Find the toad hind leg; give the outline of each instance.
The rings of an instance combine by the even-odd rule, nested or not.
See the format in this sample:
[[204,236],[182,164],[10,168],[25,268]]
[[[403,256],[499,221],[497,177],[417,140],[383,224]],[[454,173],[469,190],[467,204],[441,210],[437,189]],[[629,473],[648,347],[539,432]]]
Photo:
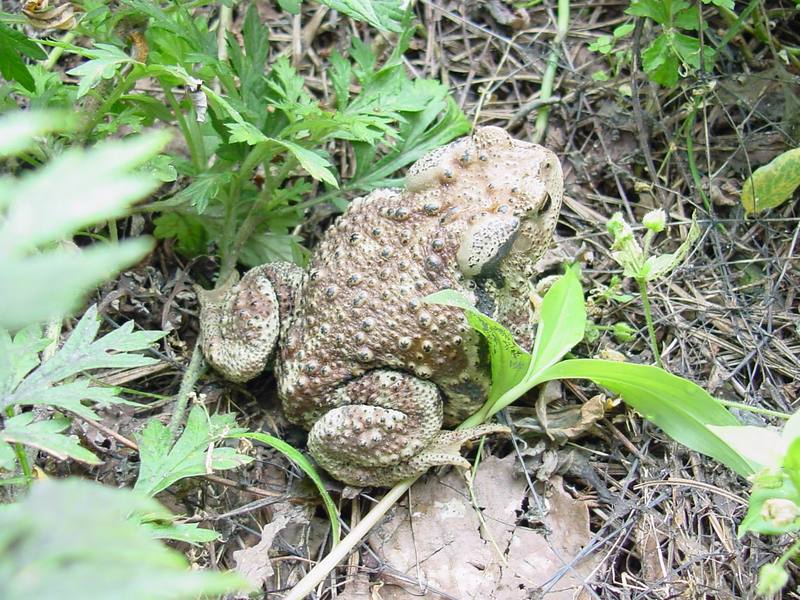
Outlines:
[[460,448],[466,441],[489,433],[508,432],[507,427],[488,425],[457,431],[442,431],[442,401],[435,385],[405,373],[376,369],[332,392],[330,403],[336,406],[315,422],[309,434],[308,446],[312,455],[322,467],[337,479],[354,486],[390,486],[407,477],[420,474],[433,466],[450,465],[468,467],[469,463],[460,456]]

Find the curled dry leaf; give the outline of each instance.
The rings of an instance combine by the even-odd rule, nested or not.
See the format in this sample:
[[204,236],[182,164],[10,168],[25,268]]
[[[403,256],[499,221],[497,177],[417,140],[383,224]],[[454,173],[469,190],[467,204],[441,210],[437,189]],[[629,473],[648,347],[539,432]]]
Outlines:
[[76,25],[75,11],[82,9],[68,2],[51,7],[48,0],[29,0],[22,6],[22,12],[28,19],[30,23],[34,28],[44,30],[48,29],[69,30],[73,29]]

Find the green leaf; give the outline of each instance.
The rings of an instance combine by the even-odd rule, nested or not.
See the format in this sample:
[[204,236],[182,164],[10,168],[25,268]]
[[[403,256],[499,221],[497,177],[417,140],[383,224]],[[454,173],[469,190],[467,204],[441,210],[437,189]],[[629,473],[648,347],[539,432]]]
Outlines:
[[313,151],[307,149],[293,142],[275,139],[273,141],[283,146],[293,154],[300,164],[313,178],[327,183],[335,188],[339,187],[337,180],[331,170],[332,166],[326,159]]
[[776,468],[780,467],[787,449],[787,444],[783,442],[780,433],[773,429],[767,427],[747,426],[721,426],[709,425],[709,429],[721,438],[754,466],[755,471],[767,467]]
[[258,432],[234,433],[228,436],[234,439],[246,438],[256,440],[276,449],[293,462],[311,479],[319,492],[324,504],[331,525],[333,546],[339,543],[340,536],[340,528],[338,512],[335,504],[325,488],[324,483],[314,467],[302,453],[282,440],[270,435]]
[[213,447],[217,442],[238,432],[233,416],[220,414],[209,415],[203,406],[197,405],[190,411],[184,431],[173,445],[170,430],[156,419],[150,420],[141,435],[137,436],[141,461],[140,472],[133,489],[149,496],[153,496],[183,478],[205,475],[215,470],[231,469],[251,462],[253,458],[237,453],[234,448],[222,447]]
[[543,298],[540,310],[540,321],[533,350],[531,363],[527,375],[532,376],[558,362],[563,356],[583,339],[586,326],[586,314],[578,267],[570,267],[561,278],[554,283]]
[[153,234],[159,239],[175,238],[177,242],[176,247],[181,254],[191,258],[205,253],[207,249],[207,238],[206,231],[201,221],[192,215],[175,212],[168,212],[154,219],[155,228]]
[[296,15],[300,13],[300,7],[302,0],[278,0],[278,4],[281,9],[291,14]]
[[238,122],[234,123],[227,123],[226,126],[229,130],[231,134],[229,141],[232,143],[237,143],[242,142],[252,146],[264,142],[269,141],[269,138],[249,122]]
[[117,245],[97,244],[85,250],[75,250],[67,249],[50,251],[8,262],[0,258],[0,279],[7,286],[16,290],[15,294],[0,294],[0,327],[16,329],[29,323],[43,321],[72,312],[83,306],[86,292],[113,277],[121,270],[139,261],[152,250],[153,244],[149,237],[123,241]]
[[195,545],[207,543],[219,540],[221,536],[215,531],[199,527],[197,523],[159,523],[144,521],[141,526],[150,531],[153,539],[166,539],[183,542]]
[[353,74],[351,65],[338,51],[334,50],[330,57],[331,68],[329,75],[336,99],[336,105],[339,110],[343,110],[347,106],[350,94],[349,89]]
[[[75,125],[74,120],[69,118],[69,114],[52,111],[27,112],[17,111],[6,114],[0,117],[0,157],[12,156],[29,148],[34,145],[34,137],[53,131],[68,131]],[[6,205],[9,201],[4,198],[0,200],[0,207]]]
[[76,598],[83,600],[142,600],[193,600],[198,597],[229,593],[246,588],[246,584],[234,574],[191,569],[183,555],[152,538],[151,532],[129,516],[133,514],[150,514],[171,521],[171,514],[154,501],[123,489],[115,489],[76,479],[63,480],[47,480],[34,484],[29,495],[18,504],[0,507],[0,596],[5,600]]
[[49,345],[53,341],[42,337],[41,328],[37,325],[31,325],[19,331],[14,338],[4,329],[0,328],[0,355],[3,359],[0,363],[0,398],[11,393],[29,372],[40,364],[38,353]]
[[30,412],[5,419],[4,428],[0,429],[0,440],[9,443],[17,443],[32,447],[52,455],[61,461],[70,458],[89,464],[96,465],[102,462],[97,457],[87,450],[81,447],[76,439],[60,433],[70,427],[70,420],[62,416],[57,416],[50,419],[34,422],[35,414]]
[[710,425],[725,426],[738,426],[739,422],[703,389],[692,382],[653,366],[594,359],[576,359],[561,362],[548,369],[531,382],[531,386],[548,380],[577,378],[589,379],[621,396],[626,403],[659,427],[674,440],[693,450],[712,457],[744,477],[757,471],[757,466],[742,455],[709,427]]
[[700,234],[700,229],[694,214],[693,216],[692,223],[688,232],[684,240],[676,251],[672,253],[648,257],[641,269],[639,273],[636,277],[643,278],[647,281],[652,281],[664,277],[670,273],[682,263],[694,245]]
[[782,153],[769,163],[757,169],[744,183],[742,187],[741,200],[746,212],[750,214],[762,211],[779,206],[791,197],[800,183],[800,147]]
[[465,312],[470,326],[486,338],[490,352],[492,377],[492,387],[490,397],[487,402],[487,407],[493,407],[496,400],[520,382],[528,370],[531,358],[528,353],[517,345],[511,333],[504,327],[480,312],[470,303],[468,299],[457,291],[448,289],[430,295],[422,299],[426,302],[462,308]]
[[778,535],[800,530],[800,520],[794,519],[786,523],[777,523],[772,519],[768,518],[769,514],[765,509],[765,504],[777,501],[779,502],[790,501],[796,505],[800,504],[800,494],[790,478],[782,473],[767,469],[753,476],[753,487],[750,495],[747,513],[739,525],[738,536],[742,536],[749,531],[762,534],[773,535]]
[[164,146],[168,138],[162,134],[152,134],[119,141],[102,143],[87,151],[77,148],[69,150],[44,167],[17,179],[6,191],[8,209],[0,225],[0,256],[19,256],[42,244],[61,240],[76,229],[99,221],[123,216],[131,204],[157,187],[153,178],[131,171],[137,166],[142,164]]
[[[16,466],[16,455],[12,446],[4,442],[0,442],[0,470],[13,471]],[[4,480],[0,478],[0,482],[4,482]]]
[[662,32],[642,53],[642,65],[644,69],[648,74],[651,80],[671,89],[677,82],[679,74],[679,61],[670,48],[668,35]]
[[91,59],[75,68],[71,69],[66,73],[80,78],[77,93],[78,99],[83,96],[102,79],[109,79],[114,76],[122,65],[136,62],[123,51],[114,45],[101,43],[95,43],[95,49],[85,52]]
[[649,18],[662,25],[667,25],[670,21],[670,16],[667,7],[667,3],[661,0],[632,0],[629,8],[625,10],[625,13],[630,15]]
[[9,81],[16,81],[31,92],[35,92],[35,82],[30,72],[20,56],[21,53],[33,59],[44,60],[47,56],[40,47],[20,32],[0,23],[0,74]]
[[400,22],[404,13],[404,2],[400,0],[317,0],[322,4],[360,21],[364,21],[376,28],[383,31],[400,32],[402,28]]
[[[125,402],[117,395],[119,390],[109,387],[93,386],[88,379],[80,378],[64,383],[59,383],[84,371],[101,368],[132,367],[153,364],[155,359],[130,353],[148,348],[157,340],[164,336],[164,332],[132,332],[133,322],[129,322],[100,338],[95,340],[100,323],[96,308],[92,306],[86,312],[76,326],[65,344],[48,360],[31,371],[15,389],[10,389],[0,395],[0,411],[12,406],[48,405],[64,409],[89,418],[98,418],[95,412],[82,402],[91,401],[104,405]],[[37,357],[39,343],[15,345],[9,349],[15,354],[10,359],[13,364],[29,366]],[[0,331],[0,339],[8,335]]]

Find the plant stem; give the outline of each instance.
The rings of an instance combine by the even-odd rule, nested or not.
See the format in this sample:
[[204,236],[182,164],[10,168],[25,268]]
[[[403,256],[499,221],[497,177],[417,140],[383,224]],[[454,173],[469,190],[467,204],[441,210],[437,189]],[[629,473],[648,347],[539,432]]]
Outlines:
[[648,293],[646,280],[641,278],[635,278],[639,288],[643,306],[651,349],[653,353],[656,364],[659,368],[663,368],[663,366],[657,341]]
[[408,490],[419,477],[414,477],[402,481],[392,488],[335,547],[297,583],[284,598],[284,600],[303,600],[312,594],[317,585],[343,560],[347,557],[377,523],[382,519],[385,514]]
[[[25,484],[29,483],[32,479],[32,471],[25,448],[21,443],[13,443],[14,451],[24,476]],[[10,418],[15,416],[15,410],[13,406],[9,406],[6,410],[6,415]]]
[[794,542],[790,548],[786,550],[777,562],[778,566],[784,567],[787,562],[797,554],[800,549],[800,538]]
[[738,402],[715,398],[719,403],[727,407],[730,407],[745,411],[774,417],[787,420],[792,416],[782,412],[764,408],[752,406],[750,405]]
[[183,376],[173,411],[169,427],[171,435],[173,441],[177,438],[184,420],[185,413],[188,405],[189,395],[192,391],[197,381],[204,371],[206,365],[200,348],[200,344],[196,343],[188,366]]
[[543,78],[540,90],[540,100],[546,103],[538,110],[533,137],[534,142],[539,143],[543,140],[549,116],[550,106],[547,102],[551,98],[559,59],[561,55],[561,46],[566,36],[568,30],[570,10],[569,5],[569,0],[558,0],[557,13],[556,34],[551,46],[551,51]]
[[[47,58],[42,64],[42,68],[47,71],[50,71],[55,65],[63,54],[64,52],[64,47],[57,46],[52,49]],[[74,31],[68,31],[60,41],[67,44],[71,44],[75,40],[76,34]]]

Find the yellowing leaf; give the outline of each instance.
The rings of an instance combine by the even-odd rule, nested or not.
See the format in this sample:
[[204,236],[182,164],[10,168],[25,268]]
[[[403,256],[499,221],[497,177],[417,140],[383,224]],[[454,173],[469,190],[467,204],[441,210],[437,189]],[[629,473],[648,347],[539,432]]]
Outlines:
[[745,182],[742,189],[741,200],[747,213],[759,212],[778,206],[791,197],[795,190],[800,184],[800,147],[783,153],[767,164],[757,169]]

